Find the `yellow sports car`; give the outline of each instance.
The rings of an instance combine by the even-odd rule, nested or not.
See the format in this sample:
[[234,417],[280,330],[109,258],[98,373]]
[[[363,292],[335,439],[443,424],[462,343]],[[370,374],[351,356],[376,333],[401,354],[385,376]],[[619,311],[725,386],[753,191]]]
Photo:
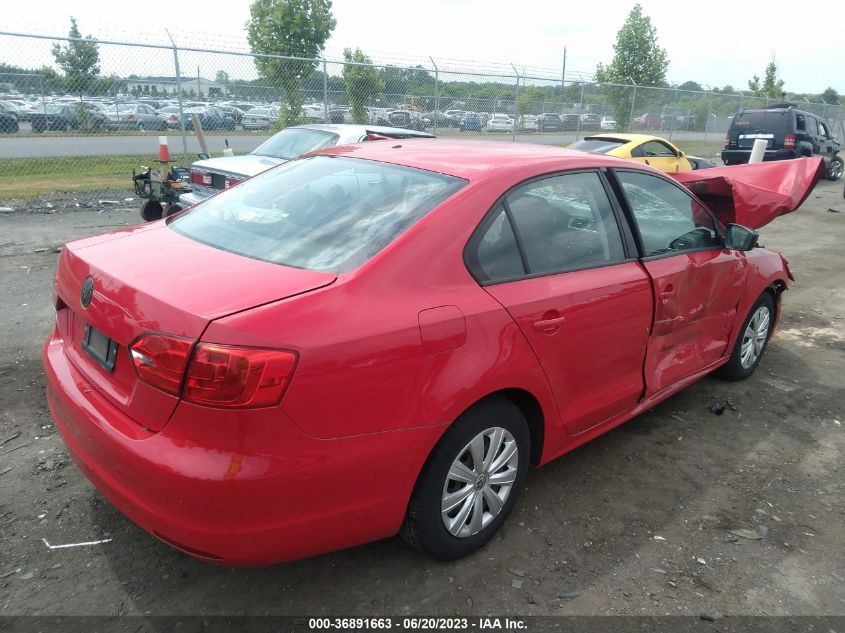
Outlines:
[[606,154],[647,164],[665,172],[685,172],[697,169],[716,167],[714,163],[702,158],[687,155],[667,140],[660,137],[641,134],[626,134],[608,133],[589,136],[572,144],[569,148],[588,152]]

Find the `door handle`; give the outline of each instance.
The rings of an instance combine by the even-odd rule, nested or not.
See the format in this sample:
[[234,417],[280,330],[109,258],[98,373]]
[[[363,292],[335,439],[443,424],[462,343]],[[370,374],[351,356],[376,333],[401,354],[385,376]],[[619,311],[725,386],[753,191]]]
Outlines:
[[533,325],[534,330],[541,332],[549,332],[552,330],[556,329],[565,322],[566,318],[562,316],[554,318],[546,319],[542,319],[534,322]]

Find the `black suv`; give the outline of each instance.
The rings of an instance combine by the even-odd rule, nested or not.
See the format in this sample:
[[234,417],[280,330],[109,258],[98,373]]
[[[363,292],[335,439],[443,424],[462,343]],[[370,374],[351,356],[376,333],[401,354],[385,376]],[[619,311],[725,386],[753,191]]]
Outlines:
[[538,130],[542,132],[545,131],[562,131],[563,127],[561,117],[556,113],[542,113],[537,118]]
[[822,156],[826,165],[825,177],[830,180],[838,180],[843,172],[843,160],[838,154],[841,145],[833,138],[827,121],[809,112],[799,110],[794,104],[776,104],[764,109],[745,109],[735,115],[726,137],[721,157],[726,165],[748,163],[755,139],[767,139],[764,161],[781,160],[807,156]]

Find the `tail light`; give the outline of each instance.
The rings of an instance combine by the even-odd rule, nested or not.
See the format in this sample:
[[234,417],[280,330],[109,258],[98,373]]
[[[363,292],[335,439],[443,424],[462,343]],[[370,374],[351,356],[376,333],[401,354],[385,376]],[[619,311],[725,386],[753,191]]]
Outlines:
[[730,133],[726,134],[724,145],[724,149],[729,149],[731,138]]
[[211,173],[207,172],[197,171],[191,170],[190,175],[190,180],[192,183],[207,186],[212,186],[213,182],[213,177]]
[[135,119],[135,115],[134,114],[130,114],[128,115],[127,116],[127,120],[133,120]]
[[198,345],[187,371],[182,397],[189,402],[204,405],[228,408],[240,408],[270,406],[278,404],[288,385],[297,361],[297,355],[291,351],[251,348],[242,348],[204,343]]
[[227,177],[225,180],[225,188],[228,188],[233,186],[241,182],[241,179]]
[[784,138],[784,149],[794,149],[796,142],[796,135],[791,133],[787,133]]
[[193,344],[192,340],[168,335],[154,334],[146,334],[133,341],[129,347],[130,354],[138,379],[171,395],[178,396],[187,364]]
[[206,406],[229,408],[246,408],[272,406],[278,404],[287,389],[297,361],[297,354],[291,351],[259,348],[245,348],[205,343],[200,343],[194,348],[194,340],[163,334],[145,334],[129,345],[131,358],[139,380],[172,395],[181,396],[185,401]]

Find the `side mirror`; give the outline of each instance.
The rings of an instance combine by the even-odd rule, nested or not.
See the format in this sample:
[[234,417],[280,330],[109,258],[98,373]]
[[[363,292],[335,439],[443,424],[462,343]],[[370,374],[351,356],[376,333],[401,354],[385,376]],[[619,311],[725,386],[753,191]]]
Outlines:
[[734,250],[743,251],[749,251],[756,247],[759,237],[758,233],[739,224],[728,224],[725,242],[726,247]]

